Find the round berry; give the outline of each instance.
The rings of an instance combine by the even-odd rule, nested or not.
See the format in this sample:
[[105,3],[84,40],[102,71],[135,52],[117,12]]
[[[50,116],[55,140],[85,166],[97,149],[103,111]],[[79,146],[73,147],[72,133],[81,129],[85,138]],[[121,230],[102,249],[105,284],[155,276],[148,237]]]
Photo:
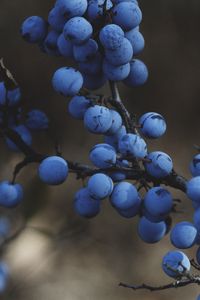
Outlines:
[[58,156],[51,156],[46,158],[41,162],[41,163],[38,170],[40,179],[45,183],[51,185],[58,185],[64,182],[66,179],[68,175],[68,165],[66,161],[62,158]]
[[55,72],[52,79],[52,84],[55,91],[63,95],[64,96],[73,96],[77,94],[80,90],[82,88],[83,82],[83,78],[80,72],[70,67],[62,67]]

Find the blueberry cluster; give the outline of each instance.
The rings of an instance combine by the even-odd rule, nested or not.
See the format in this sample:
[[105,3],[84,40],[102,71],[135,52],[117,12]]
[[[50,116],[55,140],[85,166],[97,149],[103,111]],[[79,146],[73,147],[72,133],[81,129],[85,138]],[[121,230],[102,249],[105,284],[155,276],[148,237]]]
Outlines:
[[[75,95],[69,103],[69,111],[72,116],[77,119],[82,119],[86,128],[92,133],[103,135],[104,143],[97,144],[90,150],[89,157],[94,166],[98,168],[102,172],[98,172],[90,177],[87,187],[77,193],[74,204],[76,212],[82,216],[90,217],[95,216],[100,211],[99,207],[102,199],[109,197],[111,204],[120,215],[129,218],[141,213],[145,216],[140,220],[139,228],[148,227],[144,231],[149,237],[149,242],[154,242],[159,240],[165,235],[167,228],[165,221],[171,211],[173,203],[172,197],[168,191],[159,187],[151,188],[142,202],[136,186],[128,182],[128,173],[126,172],[131,170],[133,160],[141,160],[147,173],[151,176],[160,179],[166,177],[172,172],[173,164],[171,159],[166,153],[157,151],[148,153],[146,142],[139,133],[128,133],[121,116],[116,110],[100,105],[94,105],[90,99],[83,96]],[[166,129],[166,124],[164,118],[160,115],[156,113],[150,113],[142,116],[139,120],[140,133],[145,137],[157,138],[163,135]],[[154,222],[161,222],[162,230],[158,232],[157,239],[152,229],[152,233],[147,232],[149,227],[146,223],[146,218]],[[99,200],[99,205],[94,206],[93,215],[90,205],[93,199],[97,205]],[[138,234],[145,240],[143,229],[141,229]],[[86,194],[91,198],[89,202],[85,202]],[[153,223],[156,231],[160,224]],[[156,209],[153,208],[156,204]]]
[[[163,116],[155,112],[149,112],[142,115],[138,120],[132,119],[122,103],[119,99],[102,99],[98,96],[91,95],[88,90],[95,90],[101,88],[108,80],[111,85],[116,81],[121,81],[131,87],[139,86],[145,83],[148,77],[148,70],[144,63],[135,57],[144,49],[144,39],[139,30],[139,26],[142,20],[142,13],[136,0],[57,0],[49,13],[47,22],[42,17],[34,16],[28,18],[22,23],[21,34],[26,41],[37,44],[45,53],[56,56],[60,55],[74,60],[77,64],[77,69],[70,67],[61,67],[54,74],[52,80],[53,87],[56,92],[66,97],[71,97],[68,106],[68,111],[73,118],[83,121],[85,128],[91,133],[102,136],[102,142],[93,146],[89,153],[89,158],[93,166],[80,166],[67,161],[58,153],[52,156],[43,155],[39,160],[38,174],[41,181],[49,185],[58,185],[63,183],[67,178],[71,169],[82,178],[88,178],[85,186],[78,190],[75,195],[73,204],[75,212],[82,217],[89,218],[95,217],[100,213],[104,199],[108,198],[111,205],[118,214],[125,218],[132,218],[139,215],[138,228],[138,235],[144,242],[152,244],[158,242],[170,231],[169,225],[174,205],[174,200],[170,191],[161,185],[174,176],[173,162],[169,155],[161,151],[149,151],[147,144],[147,139],[156,139],[162,137],[166,130],[166,123]],[[190,167],[193,178],[186,183],[186,194],[191,200],[195,210],[193,223],[183,221],[176,224],[170,232],[170,239],[173,246],[178,249],[168,252],[163,259],[162,266],[165,273],[170,277],[179,278],[190,271],[190,262],[187,256],[180,250],[190,248],[195,245],[200,245],[200,153],[194,157]],[[0,82],[0,126],[6,130],[6,142],[9,148],[14,151],[31,152],[31,159],[35,153],[31,150],[32,138],[31,131],[48,129],[48,119],[45,113],[39,110],[32,110],[27,113],[24,120],[21,102],[21,93],[18,87],[11,89],[7,88],[6,83]],[[7,208],[14,207],[21,202],[23,195],[22,186],[14,181],[0,181],[0,205]],[[0,291],[5,287],[8,274],[4,265],[0,263]],[[5,234],[6,226],[1,225],[0,218],[0,236]],[[200,246],[195,257],[200,266]],[[130,181],[135,173],[135,183]],[[146,193],[140,192],[143,187]],[[87,92],[81,88],[85,87]]]
[[31,16],[24,21],[21,28],[21,33],[25,40],[31,43],[37,43],[44,52],[51,55],[68,57],[76,62],[78,70],[67,67],[63,67],[57,70],[54,75],[52,81],[53,86],[56,91],[65,96],[73,96],[77,94],[82,87],[94,90],[103,86],[107,80],[118,81],[122,81],[129,86],[139,86],[145,83],[148,77],[148,71],[146,65],[136,57],[143,49],[145,44],[144,39],[138,28],[142,20],[142,13],[136,0],[125,1],[103,0],[58,0],[49,13],[47,22],[42,17],[35,16]]
[[[186,193],[189,199],[191,199],[194,209],[193,222],[183,221],[175,224],[170,233],[170,238],[172,245],[179,249],[188,249],[194,246],[200,246],[200,167],[199,161],[200,155],[196,154],[190,164],[190,170],[193,177],[187,182],[186,189]],[[180,251],[169,251],[163,259],[163,269],[166,274],[172,277],[177,278],[182,274],[189,272],[191,266],[190,261],[184,253]],[[196,253],[196,261],[200,266],[200,247],[198,247]],[[200,296],[196,299],[198,300]]]

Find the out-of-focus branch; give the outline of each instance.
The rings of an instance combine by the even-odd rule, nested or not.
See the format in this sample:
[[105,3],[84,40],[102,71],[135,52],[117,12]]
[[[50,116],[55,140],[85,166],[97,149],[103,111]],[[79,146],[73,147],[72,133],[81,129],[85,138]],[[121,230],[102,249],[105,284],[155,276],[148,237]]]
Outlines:
[[3,58],[0,58],[0,80],[3,81],[4,81],[5,87],[10,90],[15,89],[15,88],[19,86],[18,85],[15,79],[10,71],[5,67],[4,63]]

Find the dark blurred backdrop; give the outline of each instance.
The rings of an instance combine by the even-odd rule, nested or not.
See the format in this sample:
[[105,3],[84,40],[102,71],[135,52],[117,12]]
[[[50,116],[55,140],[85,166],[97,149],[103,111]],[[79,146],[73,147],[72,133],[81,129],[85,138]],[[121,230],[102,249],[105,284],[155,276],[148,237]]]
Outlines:
[[[5,296],[6,300],[14,299],[19,300],[90,300],[169,299],[195,299],[199,288],[193,287],[156,293],[130,291],[117,287],[119,282],[163,284],[171,281],[162,272],[160,264],[163,256],[171,247],[168,236],[157,245],[148,245],[139,240],[136,233],[137,220],[124,220],[111,209],[108,203],[104,203],[102,213],[94,220],[83,220],[75,215],[72,208],[73,193],[82,185],[72,175],[63,186],[54,188],[44,186],[37,177],[37,166],[30,166],[20,174],[18,181],[25,186],[25,199],[23,204],[12,212],[1,211],[12,218],[15,230],[20,224],[22,216],[27,220],[29,227],[40,227],[52,232],[53,236],[28,228],[14,241],[8,245],[4,257],[10,265],[12,277],[9,289]],[[150,143],[150,149],[166,151],[173,158],[176,170],[189,178],[188,165],[195,151],[193,145],[200,143],[199,124],[200,106],[199,102],[200,82],[200,1],[196,0],[140,0],[143,13],[141,29],[146,41],[146,48],[140,57],[148,65],[150,75],[148,82],[144,87],[131,89],[120,86],[122,98],[129,109],[138,115],[150,111],[159,112],[165,116],[168,124],[167,134],[159,140]],[[16,77],[21,86],[26,111],[30,108],[40,108],[45,110],[52,122],[48,134],[40,134],[35,137],[34,145],[38,150],[53,153],[55,140],[59,140],[65,158],[83,162],[88,161],[88,152],[91,146],[102,139],[85,131],[81,122],[73,120],[67,112],[68,100],[56,94],[51,87],[51,78],[54,71],[59,67],[72,64],[61,58],[56,58],[44,55],[36,46],[25,43],[19,33],[20,24],[29,15],[40,15],[46,18],[53,4],[53,0],[18,0],[12,1],[0,0],[0,56],[4,58],[6,64]],[[10,178],[14,166],[22,157],[7,150],[2,142],[0,150],[0,180]],[[182,193],[174,193],[183,200],[179,208],[184,209],[184,214],[175,216],[174,220],[192,220],[191,203]],[[194,256],[195,248],[190,251],[190,257]],[[109,90],[105,87],[103,92],[109,95]],[[58,237],[57,231],[62,231]]]

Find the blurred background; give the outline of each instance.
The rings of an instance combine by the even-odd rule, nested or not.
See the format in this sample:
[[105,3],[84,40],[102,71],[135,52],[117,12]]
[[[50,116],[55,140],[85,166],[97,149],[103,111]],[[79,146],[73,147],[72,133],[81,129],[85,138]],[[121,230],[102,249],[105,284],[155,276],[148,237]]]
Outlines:
[[[30,300],[123,300],[136,299],[151,300],[180,299],[184,300],[195,299],[200,290],[196,285],[180,289],[153,293],[140,291],[134,292],[118,287],[120,281],[138,284],[145,282],[154,285],[166,284],[171,280],[161,271],[161,261],[164,254],[172,248],[167,235],[159,244],[151,245],[143,243],[137,235],[137,217],[131,220],[121,218],[110,206],[108,201],[104,202],[101,214],[92,220],[85,220],[75,215],[72,206],[73,195],[81,186],[81,182],[76,180],[72,174],[63,185],[58,187],[48,187],[40,182],[37,175],[37,164],[23,170],[17,179],[25,188],[25,199],[21,206],[11,211],[1,210],[1,214],[9,216],[12,222],[12,232],[18,230],[25,220],[27,226],[18,237],[8,244],[2,256],[10,266],[11,279],[7,292],[1,299]],[[164,115],[168,124],[168,130],[164,137],[149,144],[149,149],[165,151],[173,158],[176,171],[189,178],[188,164],[195,153],[193,145],[200,144],[199,124],[200,106],[199,100],[200,82],[200,2],[196,0],[155,0],[151,1],[139,0],[144,15],[141,29],[146,41],[145,49],[140,57],[148,66],[150,75],[148,82],[145,86],[133,89],[120,86],[122,98],[130,111],[140,115],[149,111],[155,111]],[[96,143],[102,141],[101,137],[94,136],[85,131],[82,123],[71,118],[67,111],[68,100],[54,93],[51,84],[51,76],[58,67],[72,65],[67,59],[45,56],[36,46],[25,43],[19,33],[21,23],[29,15],[40,15],[46,18],[54,2],[53,0],[18,0],[12,1],[0,0],[0,56],[4,58],[6,65],[14,74],[22,89],[25,109],[37,108],[44,109],[51,121],[50,129],[47,134],[40,133],[35,136],[34,145],[40,152],[53,154],[55,141],[58,140],[62,148],[63,156],[67,159],[82,162],[88,162],[88,150]],[[20,154],[14,154],[2,143],[0,149],[0,181],[11,178],[14,166],[23,158]],[[185,212],[174,216],[174,222],[182,220],[192,221],[192,209],[190,201],[181,193],[173,191],[174,195],[182,200],[180,207]],[[191,259],[195,254],[195,246],[189,253]],[[102,91],[109,96],[109,91],[106,86]]]

